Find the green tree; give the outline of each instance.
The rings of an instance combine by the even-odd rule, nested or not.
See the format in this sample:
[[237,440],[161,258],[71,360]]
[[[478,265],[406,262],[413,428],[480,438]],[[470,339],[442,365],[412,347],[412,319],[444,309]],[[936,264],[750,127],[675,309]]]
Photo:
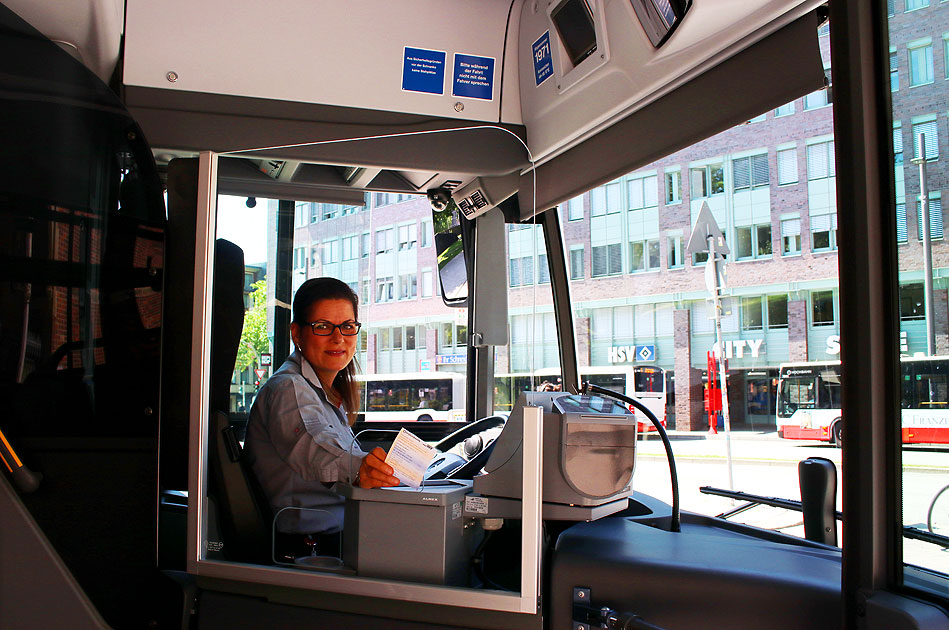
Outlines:
[[244,320],[240,346],[235,367],[238,372],[242,372],[249,367],[256,364],[259,354],[269,352],[269,343],[267,327],[266,304],[266,280],[259,280],[252,285],[254,291],[250,294],[252,301],[252,306],[246,311]]

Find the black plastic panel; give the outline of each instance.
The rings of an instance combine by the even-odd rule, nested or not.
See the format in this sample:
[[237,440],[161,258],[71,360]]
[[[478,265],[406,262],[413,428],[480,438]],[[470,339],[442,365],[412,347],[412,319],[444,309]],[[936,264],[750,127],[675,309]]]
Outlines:
[[808,629],[839,628],[841,619],[840,577],[841,567],[839,551],[812,546],[781,543],[714,526],[714,520],[683,514],[682,533],[672,533],[629,518],[610,518],[575,526],[561,535],[552,558],[551,586],[548,597],[551,628],[572,628],[573,590],[577,587],[590,588],[592,606],[607,606],[619,612],[637,614],[646,621],[666,629],[729,628]]

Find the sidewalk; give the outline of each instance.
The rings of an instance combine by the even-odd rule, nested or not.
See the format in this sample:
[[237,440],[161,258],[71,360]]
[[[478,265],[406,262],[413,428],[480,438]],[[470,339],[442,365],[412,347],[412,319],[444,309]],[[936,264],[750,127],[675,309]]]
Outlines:
[[[786,440],[779,437],[776,431],[731,431],[731,461],[738,463],[772,466],[796,466],[801,461],[810,457],[821,457],[831,460],[839,467],[841,463],[841,449],[827,443],[805,440]],[[715,434],[699,431],[670,431],[669,436],[676,461],[680,463],[722,463],[726,461],[726,437],[723,430]],[[949,473],[949,449],[944,445],[937,446],[913,445],[903,450],[903,468],[921,472]],[[658,435],[651,433],[637,441],[637,457],[665,459],[665,451]]]

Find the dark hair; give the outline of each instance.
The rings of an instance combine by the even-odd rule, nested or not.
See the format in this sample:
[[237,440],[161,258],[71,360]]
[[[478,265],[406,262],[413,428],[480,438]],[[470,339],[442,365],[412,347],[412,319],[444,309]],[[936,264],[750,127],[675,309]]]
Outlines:
[[[294,297],[292,306],[293,322],[302,327],[308,323],[307,319],[312,305],[322,300],[331,299],[337,299],[348,300],[352,304],[354,316],[358,322],[358,296],[347,284],[336,278],[330,277],[321,277],[307,280],[298,289]],[[358,366],[355,355],[348,365],[338,373],[332,385],[333,389],[341,398],[350,418],[350,425],[354,421],[359,403],[359,386],[355,379]]]

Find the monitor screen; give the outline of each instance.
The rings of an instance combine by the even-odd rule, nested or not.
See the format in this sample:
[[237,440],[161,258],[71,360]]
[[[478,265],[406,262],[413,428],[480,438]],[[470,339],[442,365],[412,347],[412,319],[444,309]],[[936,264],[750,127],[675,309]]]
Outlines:
[[587,0],[566,0],[551,13],[551,18],[555,25],[572,64],[576,66],[597,49],[597,44],[592,12]]

